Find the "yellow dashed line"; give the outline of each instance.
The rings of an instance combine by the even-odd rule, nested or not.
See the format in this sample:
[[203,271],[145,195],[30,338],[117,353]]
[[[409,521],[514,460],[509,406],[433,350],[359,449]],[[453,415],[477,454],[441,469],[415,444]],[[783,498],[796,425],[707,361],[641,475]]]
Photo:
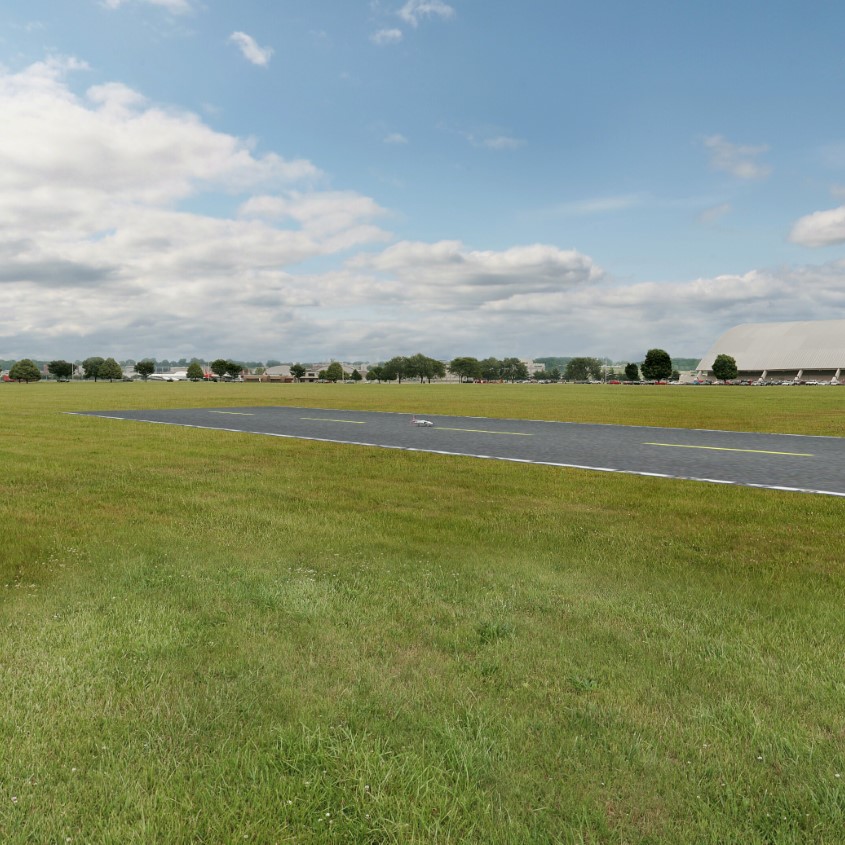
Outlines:
[[461,428],[457,428],[441,426],[436,426],[437,429],[442,430],[459,431],[475,433],[481,433],[516,436],[535,436],[530,433],[498,431],[475,429]]
[[367,424],[363,421],[357,421],[337,419],[321,418],[300,418],[301,420],[316,421],[320,421],[341,423],[354,424],[360,425]]
[[799,453],[763,450],[745,449],[722,447],[681,444],[671,444],[665,443],[647,442],[642,445],[647,445],[672,448],[681,448],[711,450],[719,451],[740,452],[763,454],[768,454],[790,456],[813,457],[813,453]]

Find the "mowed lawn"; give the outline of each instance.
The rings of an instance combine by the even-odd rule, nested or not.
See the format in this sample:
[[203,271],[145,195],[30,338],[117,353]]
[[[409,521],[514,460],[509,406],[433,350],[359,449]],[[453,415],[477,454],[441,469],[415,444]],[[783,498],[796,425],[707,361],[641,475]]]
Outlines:
[[845,508],[842,499],[71,416],[62,411],[277,404],[843,435],[845,388],[711,388],[491,385],[6,384],[0,395],[0,843],[21,843],[842,843],[845,839]]

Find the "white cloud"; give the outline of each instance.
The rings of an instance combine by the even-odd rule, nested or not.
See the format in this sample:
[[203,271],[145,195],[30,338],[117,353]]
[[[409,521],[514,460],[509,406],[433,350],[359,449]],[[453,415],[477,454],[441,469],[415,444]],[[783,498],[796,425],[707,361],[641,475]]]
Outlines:
[[[320,308],[313,311],[311,327],[332,337],[336,357],[376,358],[422,351],[442,358],[461,354],[488,355],[592,354],[639,361],[647,349],[658,344],[677,357],[702,354],[725,329],[743,322],[829,318],[830,313],[845,308],[845,261],[819,267],[784,268],[670,283],[619,284],[606,277],[587,256],[543,246],[519,247],[499,252],[475,252],[453,241],[436,244],[400,243],[374,255],[355,257],[339,270],[301,280]],[[298,325],[298,342],[313,345],[302,325]]]
[[524,146],[526,142],[524,140],[506,136],[497,136],[486,139],[481,143],[487,148],[495,150],[513,150]]
[[508,151],[517,149],[525,145],[526,141],[512,136],[481,131],[475,132],[460,130],[456,130],[459,135],[465,138],[468,143],[477,148],[484,148],[496,151]]
[[172,13],[179,14],[184,14],[192,11],[192,7],[191,0],[102,0],[102,5],[110,9],[117,9],[131,2],[139,2],[161,7]]
[[399,242],[376,255],[359,255],[347,262],[350,269],[376,274],[374,283],[382,295],[397,301],[425,303],[425,308],[448,310],[505,301],[520,294],[545,294],[566,291],[581,285],[594,284],[602,278],[602,272],[589,257],[572,250],[567,251],[545,245],[515,247],[502,251],[469,251],[458,241],[442,241],[435,243]]
[[712,226],[732,211],[732,207],[730,203],[722,203],[703,210],[698,216],[697,221],[701,224],[707,226]]
[[[0,113],[16,132],[0,133],[0,289],[8,306],[0,311],[0,357],[172,356],[287,357],[318,360],[327,356],[375,359],[401,353],[500,355],[573,354],[637,356],[656,344],[677,355],[702,353],[726,327],[750,320],[821,319],[845,309],[845,261],[668,283],[625,284],[607,276],[590,256],[546,243],[483,251],[455,241],[391,243],[382,224],[388,213],[372,198],[326,186],[326,178],[311,161],[258,152],[250,142],[209,128],[198,116],[150,102],[134,89],[116,82],[95,85],[79,96],[67,85],[67,75],[86,66],[73,58],[46,60],[16,74],[0,71]],[[631,199],[607,197],[585,203],[582,213],[626,205]],[[206,199],[212,201],[216,216],[200,212]]]
[[711,157],[711,167],[716,170],[728,173],[737,178],[747,180],[756,180],[763,179],[769,176],[772,168],[757,161],[758,157],[770,149],[765,145],[755,146],[737,145],[730,142],[720,135],[713,135],[704,139],[703,143],[710,153]]
[[[300,280],[292,280],[288,269],[305,260],[384,241],[389,235],[372,222],[384,213],[373,200],[348,192],[323,192],[312,188],[323,176],[308,160],[287,160],[273,153],[258,155],[244,140],[211,130],[195,115],[151,105],[136,91],[117,83],[93,86],[84,97],[71,93],[64,75],[84,65],[74,60],[50,60],[16,74],[0,73],[0,111],[17,129],[0,137],[0,287],[16,307],[0,312],[0,332],[10,356],[23,346],[35,354],[94,354],[90,344],[100,342],[119,355],[159,354],[175,343],[201,349],[219,340],[244,347],[259,337],[269,341],[305,299]],[[179,209],[185,199],[199,208],[207,195],[218,205],[243,194],[256,196],[243,202],[240,217],[210,216]],[[256,311],[253,302],[271,297],[274,307]]]
[[809,247],[820,247],[841,244],[845,243],[845,205],[830,210],[820,211],[801,217],[793,226],[789,236],[790,242]]
[[400,145],[407,144],[408,140],[405,136],[400,133],[392,133],[387,135],[384,139],[384,143],[394,145]]
[[454,17],[455,13],[453,8],[441,0],[408,0],[397,14],[411,26],[417,27],[422,19],[428,17],[438,17],[444,21]]
[[371,35],[370,40],[376,45],[381,46],[395,44],[402,40],[403,34],[401,30],[394,28],[381,29]]
[[264,67],[268,66],[274,51],[269,47],[260,47],[252,37],[242,32],[237,31],[230,34],[229,41],[236,44],[245,58],[254,65]]

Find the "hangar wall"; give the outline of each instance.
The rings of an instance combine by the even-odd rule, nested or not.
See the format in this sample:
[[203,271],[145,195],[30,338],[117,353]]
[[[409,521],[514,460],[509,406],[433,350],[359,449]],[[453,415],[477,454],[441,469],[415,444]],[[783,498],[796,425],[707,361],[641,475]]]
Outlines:
[[763,373],[796,376],[801,373],[806,377],[829,379],[838,375],[839,370],[845,371],[845,320],[826,320],[771,323],[753,323],[736,326],[723,334],[699,362],[698,371],[710,373],[717,354],[729,354],[735,359],[741,377],[760,377]]

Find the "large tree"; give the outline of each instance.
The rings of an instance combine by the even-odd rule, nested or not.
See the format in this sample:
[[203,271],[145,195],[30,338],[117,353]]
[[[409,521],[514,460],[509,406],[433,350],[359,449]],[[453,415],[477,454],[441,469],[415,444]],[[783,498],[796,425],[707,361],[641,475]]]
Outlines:
[[98,356],[94,356],[85,359],[82,363],[83,373],[84,379],[92,379],[96,382],[98,377],[100,365],[103,363],[104,359]]
[[445,376],[445,367],[442,362],[424,355],[420,352],[408,358],[408,368],[407,375],[419,378],[421,383],[426,380],[430,382],[432,378],[441,377]]
[[58,380],[66,380],[71,378],[73,371],[73,364],[63,360],[55,360],[48,363],[48,372]]
[[326,370],[326,378],[330,381],[335,382],[344,380],[344,372],[342,366],[339,362],[331,362]]
[[225,359],[220,358],[211,362],[210,367],[211,371],[220,379],[226,374],[229,362]]
[[479,373],[481,378],[488,381],[497,381],[502,378],[503,364],[501,360],[494,357],[489,357],[479,361]]
[[9,374],[10,378],[19,382],[24,382],[39,381],[42,376],[36,364],[30,359],[22,359],[11,366]]
[[240,378],[243,370],[243,366],[241,363],[229,360],[227,363],[225,373],[233,380]]
[[465,356],[456,358],[449,363],[448,368],[451,373],[458,376],[461,381],[472,381],[481,377],[480,367],[480,363],[477,358]]
[[409,375],[409,359],[404,356],[396,356],[385,363],[382,367],[382,378],[389,381],[396,379],[401,384],[402,380]]
[[294,363],[290,368],[290,372],[293,378],[298,381],[302,379],[306,372],[306,368],[300,363]]
[[725,354],[718,354],[715,359],[712,368],[713,372],[717,379],[724,381],[735,379],[738,374],[738,370],[736,362],[732,356]]
[[134,366],[134,371],[140,375],[145,382],[150,375],[155,372],[156,362],[150,359],[144,359],[137,362]]
[[636,363],[627,363],[624,368],[624,372],[626,380],[631,381],[640,381],[639,368]]
[[118,380],[122,380],[123,376],[123,371],[120,365],[115,359],[110,357],[103,361],[98,370],[98,378],[111,381]]
[[503,378],[512,382],[519,380],[524,380],[528,378],[528,373],[527,366],[516,357],[505,358],[502,362],[502,369],[501,373]]
[[602,362],[595,358],[587,357],[574,357],[567,362],[564,375],[567,381],[585,381],[591,378],[598,380],[602,375]]
[[384,377],[381,365],[373,365],[368,368],[368,370],[365,378],[369,381],[377,380],[380,382]]
[[666,380],[670,377],[673,369],[671,358],[667,352],[661,349],[650,349],[646,354],[645,358],[641,365],[641,370],[645,379],[652,381]]
[[189,380],[198,381],[204,379],[204,372],[200,363],[194,361],[188,365],[186,373]]

